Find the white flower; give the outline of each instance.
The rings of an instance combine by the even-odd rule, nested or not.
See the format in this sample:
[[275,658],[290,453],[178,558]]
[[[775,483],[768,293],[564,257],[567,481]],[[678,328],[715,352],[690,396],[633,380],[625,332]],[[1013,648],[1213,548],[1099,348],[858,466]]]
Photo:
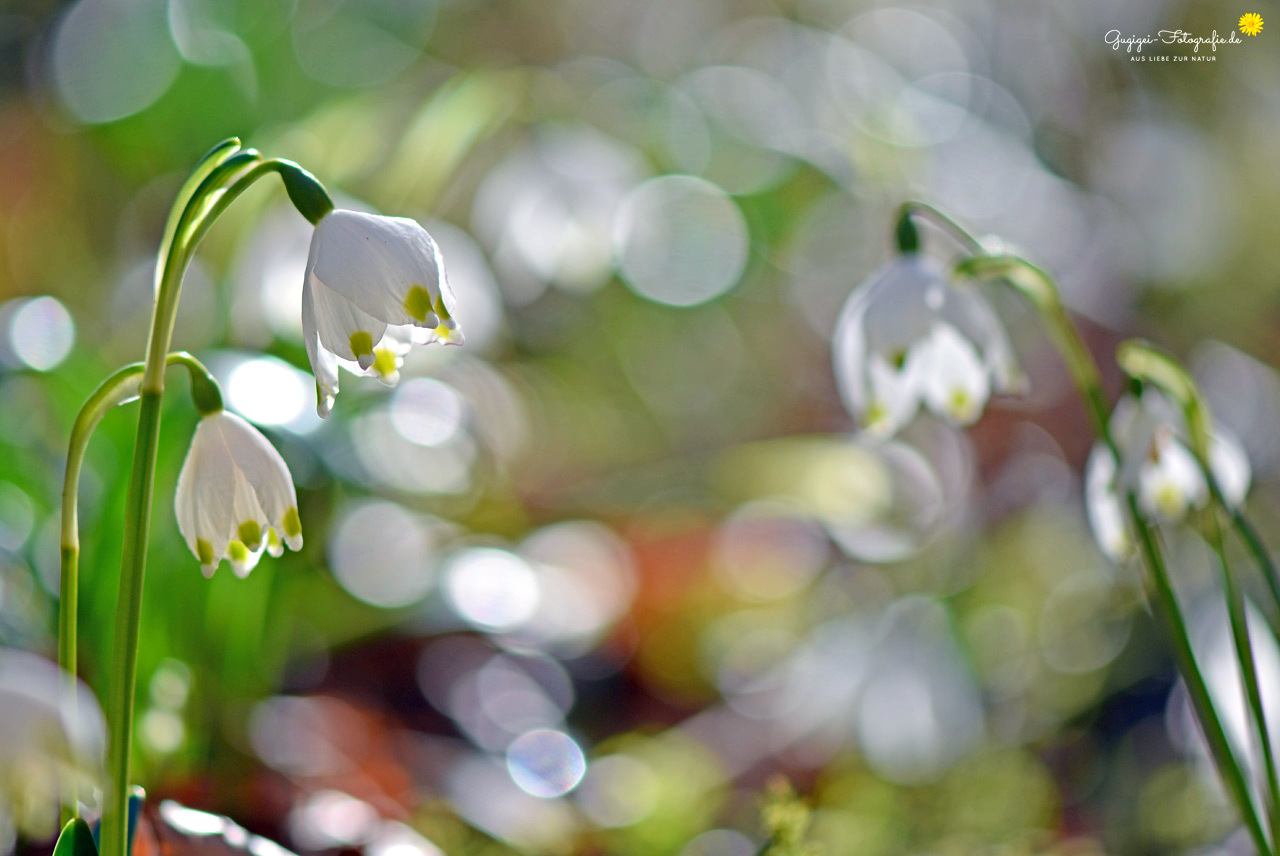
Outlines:
[[952,425],[968,425],[981,415],[990,395],[1017,392],[1024,381],[1007,336],[993,310],[974,288],[958,288],[949,284],[942,264],[918,253],[907,253],[886,264],[850,295],[838,320],[833,343],[834,372],[846,407],[867,435],[879,438],[891,436],[913,419],[921,404]]
[[236,576],[245,577],[257,563],[264,549],[276,557],[283,552],[282,542],[297,551],[303,543],[292,476],[278,452],[260,432],[240,417],[222,410],[201,418],[178,480],[175,501],[176,516],[183,537],[200,562],[205,576],[210,578],[223,557],[227,557]]
[[313,233],[305,275],[302,303],[302,320],[305,344],[317,383],[318,413],[327,417],[338,390],[338,365],[359,373],[375,375],[390,385],[398,381],[398,370],[411,345],[435,342],[462,344],[463,336],[452,316],[454,301],[437,244],[417,221],[338,209],[323,217]]
[[[1199,465],[1181,433],[1181,420],[1163,398],[1149,392],[1140,400],[1127,396],[1118,403],[1110,420],[1111,431],[1121,452],[1123,465],[1117,476],[1114,456],[1103,443],[1095,444],[1086,466],[1086,510],[1091,528],[1102,551],[1115,562],[1131,557],[1134,547],[1128,533],[1122,490],[1133,489],[1141,515],[1155,522],[1179,523],[1192,508],[1205,508],[1210,498],[1207,484]],[[1251,482],[1250,464],[1241,445],[1228,431],[1219,428],[1210,438],[1209,464],[1225,500],[1233,507],[1242,503]]]
[[[0,829],[12,818],[18,827],[37,835],[48,835],[56,829],[58,801],[73,781],[101,787],[106,728],[96,698],[77,680],[74,691],[66,674],[54,663],[28,652],[0,647]],[[88,795],[86,788],[78,788],[81,794]]]

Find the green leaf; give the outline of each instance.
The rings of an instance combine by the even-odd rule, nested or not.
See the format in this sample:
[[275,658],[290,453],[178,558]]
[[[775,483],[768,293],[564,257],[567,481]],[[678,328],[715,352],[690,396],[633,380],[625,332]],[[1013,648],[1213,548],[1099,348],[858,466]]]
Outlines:
[[98,850],[93,833],[86,821],[81,818],[74,818],[67,823],[59,836],[53,852],[53,856],[97,856]]

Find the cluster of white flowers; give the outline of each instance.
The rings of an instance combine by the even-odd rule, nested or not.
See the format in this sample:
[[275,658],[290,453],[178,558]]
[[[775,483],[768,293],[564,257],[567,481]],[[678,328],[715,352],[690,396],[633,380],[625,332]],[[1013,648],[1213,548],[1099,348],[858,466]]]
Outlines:
[[975,289],[952,286],[941,263],[915,251],[896,257],[866,280],[847,299],[836,327],[833,344],[835,374],[844,403],[866,436],[878,439],[889,438],[912,421],[922,405],[952,425],[969,425],[978,419],[991,395],[1018,392],[1024,381],[1005,330],[991,307]]
[[[322,418],[329,414],[338,390],[338,368],[375,376],[391,386],[397,382],[404,357],[413,343],[461,344],[464,336],[453,318],[454,301],[437,244],[417,221],[338,209],[326,214],[315,227],[305,272],[302,317],[305,345],[317,383],[317,409]],[[236,575],[243,577],[255,566],[264,551],[278,557],[286,546],[296,551],[302,547],[302,531],[292,477],[281,455],[257,429],[239,417],[219,409],[202,416],[178,480],[175,508],[180,531],[208,577],[226,557]]]
[[[1094,445],[1086,466],[1085,486],[1087,515],[1093,534],[1103,552],[1114,561],[1122,561],[1132,556],[1135,549],[1128,532],[1122,496],[1132,489],[1143,517],[1162,523],[1180,523],[1192,508],[1205,508],[1211,496],[1202,471],[1181,430],[1180,418],[1162,397],[1150,391],[1139,400],[1129,395],[1119,401],[1110,419],[1111,432],[1117,444],[1123,464],[1118,473],[1114,453],[1101,442]],[[1210,438],[1209,467],[1224,499],[1233,506],[1242,503],[1252,481],[1249,461],[1240,443],[1226,429],[1217,429]]]
[[[834,371],[842,399],[864,436],[879,441],[893,436],[913,420],[922,407],[951,425],[964,426],[978,420],[992,394],[1018,393],[1025,383],[1007,334],[992,308],[974,288],[952,285],[943,264],[915,250],[902,253],[870,276],[847,298],[832,339]],[[1206,507],[1211,494],[1199,464],[1188,446],[1176,412],[1155,391],[1140,399],[1125,397],[1116,407],[1109,423],[1124,465],[1117,474],[1115,454],[1101,442],[1091,452],[1086,471],[1086,512],[1098,544],[1107,556],[1118,562],[1134,554],[1121,497],[1133,489],[1141,515],[1153,521],[1172,524],[1182,520],[1190,509]],[[1250,482],[1250,467],[1242,447],[1229,432],[1218,430],[1211,439],[1210,467],[1227,503],[1242,503]]]

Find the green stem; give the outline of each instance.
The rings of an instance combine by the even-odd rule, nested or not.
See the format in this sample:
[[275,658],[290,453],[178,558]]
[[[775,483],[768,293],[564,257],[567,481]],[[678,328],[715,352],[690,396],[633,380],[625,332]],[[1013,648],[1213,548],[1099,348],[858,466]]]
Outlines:
[[1268,788],[1268,821],[1273,834],[1280,829],[1280,779],[1277,775],[1276,763],[1262,700],[1257,668],[1249,635],[1247,613],[1244,597],[1230,569],[1224,536],[1219,519],[1219,508],[1213,507],[1207,513],[1208,539],[1220,565],[1232,636],[1242,678],[1244,700],[1252,718],[1254,735],[1261,749]]
[[141,386],[141,407],[126,509],[123,550],[111,663],[112,673],[109,695],[110,753],[111,780],[105,791],[101,835],[103,856],[127,856],[128,835],[125,805],[129,788],[140,615],[164,385],[164,374],[183,274],[190,256],[186,234],[199,219],[199,210],[212,189],[210,181],[221,181],[255,153],[233,153],[238,145],[216,148],[194,170],[176,204],[185,206],[175,221],[171,214],[172,234],[167,226],[157,276],[157,289]]
[[[1228,743],[1219,716],[1208,693],[1206,681],[1194,656],[1186,625],[1153,532],[1142,517],[1131,490],[1126,491],[1129,525],[1137,533],[1154,596],[1153,602],[1173,643],[1174,654],[1218,768],[1260,853],[1273,853],[1249,792],[1243,767]],[[1097,365],[1078,332],[1052,278],[1045,271],[1014,255],[977,255],[956,264],[956,275],[980,278],[994,278],[1018,290],[1039,311],[1081,395],[1095,432],[1114,457],[1117,474],[1123,469],[1119,447],[1110,429],[1107,400]]]
[[1232,524],[1261,570],[1276,609],[1280,614],[1280,575],[1270,554],[1260,536],[1240,509],[1229,503],[1224,499],[1216,482],[1206,468],[1206,475],[1214,499],[1221,507],[1226,509]]
[[[103,417],[114,407],[137,395],[142,363],[135,363],[119,370],[103,381],[88,398],[77,415],[71,433],[63,486],[61,514],[61,571],[59,595],[58,662],[68,682],[69,689],[67,702],[74,718],[77,695],[78,560],[79,556],[78,517],[77,511],[79,478],[88,444],[94,430]],[[62,809],[63,822],[79,816],[78,793],[73,779]]]
[[142,392],[138,431],[126,510],[122,563],[111,661],[112,673],[108,706],[111,780],[106,790],[101,835],[104,856],[124,856],[128,852],[127,829],[124,807],[128,792],[141,605],[161,412],[162,390],[144,388]]
[[1251,838],[1260,854],[1274,853],[1255,809],[1243,770],[1231,748],[1220,718],[1213,704],[1205,679],[1196,661],[1189,634],[1153,531],[1142,517],[1133,490],[1127,490],[1126,497],[1130,522],[1138,537],[1138,542],[1153,582],[1156,596],[1154,603],[1173,643],[1175,658],[1179,665],[1193,706],[1226,787],[1237,805]]
[[899,225],[909,218],[917,218],[928,222],[948,234],[968,252],[977,255],[984,254],[985,250],[979,240],[959,224],[934,206],[918,200],[908,200],[899,207],[898,219]]
[[1159,349],[1144,342],[1134,340],[1122,343],[1117,352],[1117,360],[1124,371],[1135,380],[1149,385],[1180,407],[1187,427],[1190,449],[1208,485],[1213,502],[1205,517],[1206,537],[1219,563],[1236,657],[1240,669],[1245,707],[1251,718],[1253,734],[1245,734],[1246,745],[1251,738],[1256,739],[1262,754],[1267,785],[1267,804],[1268,818],[1273,835],[1280,831],[1280,785],[1273,748],[1262,702],[1258,673],[1248,629],[1247,611],[1244,596],[1230,567],[1221,515],[1231,508],[1222,496],[1209,463],[1212,440],[1212,416],[1199,385],[1180,363]]
[[173,228],[171,243],[162,246],[163,261],[157,276],[157,291],[140,391],[142,401],[126,511],[123,555],[111,665],[113,670],[109,699],[112,781],[106,791],[102,827],[103,856],[126,856],[128,849],[124,804],[128,790],[141,603],[164,386],[164,368],[170,344],[185,267],[212,224],[241,193],[260,177],[274,171],[281,176],[291,200],[308,219],[317,223],[333,206],[322,186],[309,173],[287,160],[262,160],[256,152],[215,147],[208,157],[218,159],[211,167],[202,161],[183,189],[193,188]]
[[[111,409],[137,397],[144,368],[144,363],[133,363],[122,368],[105,379],[87,399],[75,418],[69,439],[67,461],[64,473],[60,523],[61,569],[59,594],[58,661],[72,688],[70,703],[75,704],[74,686],[78,673],[77,645],[79,532],[78,525],[78,485],[88,445],[98,424]],[[221,396],[216,382],[203,364],[185,351],[167,354],[166,364],[184,366],[190,374],[193,400],[202,413],[221,408]],[[71,817],[79,816],[77,800],[74,791],[63,811]]]

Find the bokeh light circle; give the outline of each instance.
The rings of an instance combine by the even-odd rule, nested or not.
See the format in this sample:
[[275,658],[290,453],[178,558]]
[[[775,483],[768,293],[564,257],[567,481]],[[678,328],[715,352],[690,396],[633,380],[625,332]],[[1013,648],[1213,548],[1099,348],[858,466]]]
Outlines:
[[283,425],[294,422],[309,408],[312,383],[308,376],[279,359],[267,355],[240,362],[230,373],[226,387],[228,403],[248,420],[260,425]]
[[9,340],[13,353],[22,364],[39,371],[47,371],[54,368],[63,361],[70,352],[75,336],[74,322],[65,307],[53,297],[43,296],[24,301],[13,311],[9,321]]
[[462,427],[466,414],[466,402],[458,391],[448,384],[429,378],[415,378],[403,383],[395,392],[390,408],[391,423],[400,435],[414,443],[426,446],[438,446],[453,438]]
[[418,601],[430,591],[435,581],[434,555],[437,545],[437,536],[422,517],[393,502],[377,500],[358,502],[342,514],[329,540],[328,553],[333,575],[348,593],[371,605],[388,608],[407,606]]
[[539,729],[526,733],[513,741],[506,753],[508,770],[514,782],[525,792],[541,798],[552,798],[564,795],[577,786],[586,772],[586,761],[581,749],[571,737],[559,731]]
[[623,278],[636,293],[656,302],[677,306],[691,306],[703,303],[728,291],[740,279],[747,260],[748,232],[746,222],[735,203],[717,186],[697,177],[673,175],[652,179],[638,186],[623,200],[614,223],[614,248]]
[[180,65],[180,59],[169,28],[166,3],[153,0],[81,0],[70,7],[59,23],[54,35],[49,66],[55,88],[68,110],[79,120],[86,123],[103,123],[117,120],[142,110],[158,99],[176,78]]
[[524,560],[507,551],[493,548],[472,548],[458,553],[449,560],[445,574],[445,591],[450,603],[459,616],[482,629],[500,631],[513,630],[526,622],[536,613],[540,600],[540,586],[535,572]]

